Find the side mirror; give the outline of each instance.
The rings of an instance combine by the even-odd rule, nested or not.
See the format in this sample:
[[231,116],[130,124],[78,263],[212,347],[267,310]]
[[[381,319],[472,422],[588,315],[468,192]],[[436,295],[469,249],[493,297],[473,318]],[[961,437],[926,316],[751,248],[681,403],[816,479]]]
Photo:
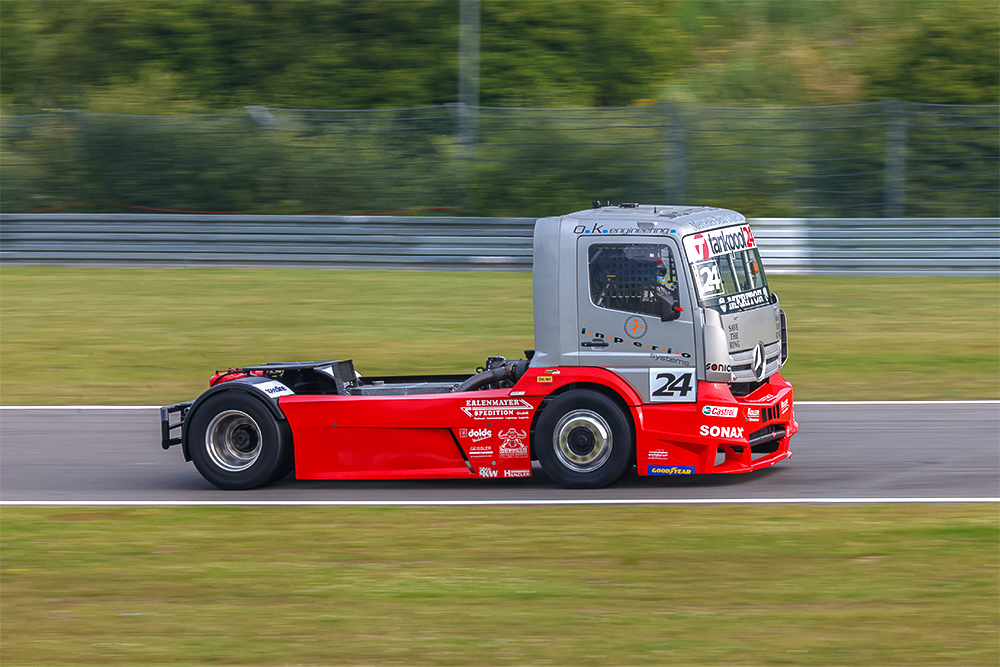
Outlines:
[[663,294],[658,301],[659,315],[662,322],[678,320],[683,309],[677,306],[673,296],[670,294]]

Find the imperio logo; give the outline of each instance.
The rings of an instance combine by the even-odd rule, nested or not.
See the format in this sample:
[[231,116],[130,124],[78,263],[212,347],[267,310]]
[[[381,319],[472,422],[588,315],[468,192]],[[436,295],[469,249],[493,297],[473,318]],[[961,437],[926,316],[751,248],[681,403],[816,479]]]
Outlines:
[[653,465],[649,465],[647,475],[690,475],[694,474],[695,468],[692,466],[675,466]]
[[[673,355],[687,359],[691,359],[692,355],[690,353],[681,351],[675,351],[670,347],[665,348],[652,344],[644,344],[643,342],[619,336],[606,335],[605,333],[583,327],[580,333],[581,336],[587,336],[594,339],[608,341],[608,343],[629,345],[642,350],[648,350],[662,354]],[[645,333],[645,327],[643,327],[640,332]]]

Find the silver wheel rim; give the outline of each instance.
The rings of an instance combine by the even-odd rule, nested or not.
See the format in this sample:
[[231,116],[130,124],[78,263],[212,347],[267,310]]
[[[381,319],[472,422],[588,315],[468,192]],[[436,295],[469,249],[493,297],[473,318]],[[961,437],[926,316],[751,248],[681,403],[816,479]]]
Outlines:
[[261,430],[252,417],[242,411],[230,410],[219,413],[213,418],[208,427],[206,434],[206,448],[213,462],[224,470],[235,472],[245,470],[254,464],[261,454]]
[[606,420],[598,413],[585,409],[578,409],[568,413],[559,420],[554,430],[553,441],[556,456],[562,464],[572,471],[583,473],[591,472],[601,467],[610,457],[613,445],[611,429]]

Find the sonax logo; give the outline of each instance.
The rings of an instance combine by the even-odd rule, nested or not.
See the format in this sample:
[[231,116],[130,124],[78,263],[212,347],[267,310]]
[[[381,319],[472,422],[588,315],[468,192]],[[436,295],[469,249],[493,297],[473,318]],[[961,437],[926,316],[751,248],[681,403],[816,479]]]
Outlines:
[[701,425],[700,430],[700,435],[704,436],[728,438],[743,438],[744,428],[742,427],[726,427]]

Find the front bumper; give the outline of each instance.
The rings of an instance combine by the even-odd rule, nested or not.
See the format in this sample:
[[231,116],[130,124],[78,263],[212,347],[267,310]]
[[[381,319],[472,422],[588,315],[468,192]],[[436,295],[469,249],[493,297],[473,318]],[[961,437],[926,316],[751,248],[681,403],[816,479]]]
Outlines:
[[699,383],[698,403],[688,406],[666,406],[646,405],[633,409],[637,425],[636,451],[639,474],[644,475],[662,475],[749,472],[771,466],[791,456],[790,439],[799,429],[795,420],[792,386],[776,373],[745,396],[734,396],[728,385],[723,383]]

